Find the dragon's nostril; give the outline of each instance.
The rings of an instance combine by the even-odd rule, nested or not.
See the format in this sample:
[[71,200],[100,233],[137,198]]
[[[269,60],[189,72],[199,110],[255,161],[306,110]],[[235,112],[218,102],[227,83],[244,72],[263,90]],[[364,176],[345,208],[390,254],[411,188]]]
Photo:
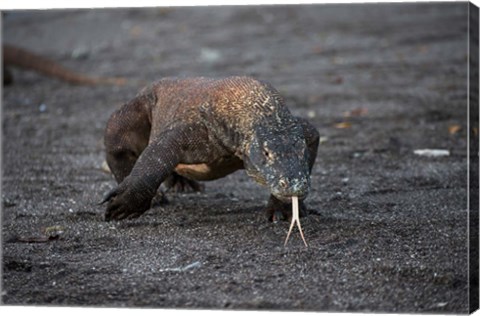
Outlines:
[[287,187],[287,182],[285,180],[281,179],[280,181],[279,179],[279,183],[280,187],[285,188]]

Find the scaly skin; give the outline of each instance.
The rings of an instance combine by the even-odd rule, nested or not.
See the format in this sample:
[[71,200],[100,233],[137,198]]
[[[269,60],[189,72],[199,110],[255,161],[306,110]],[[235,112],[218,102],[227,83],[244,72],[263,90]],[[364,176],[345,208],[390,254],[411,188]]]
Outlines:
[[317,130],[305,120],[292,116],[278,92],[269,84],[247,77],[231,77],[219,80],[204,78],[178,79],[167,78],[153,83],[112,115],[107,124],[105,135],[106,160],[119,185],[107,194],[103,202],[108,202],[105,220],[119,220],[138,217],[150,208],[151,201],[162,182],[168,179],[190,180],[194,189],[193,180],[212,180],[220,178],[240,169],[245,169],[248,175],[257,182],[268,187],[271,193],[266,213],[270,220],[287,219],[291,213],[291,197],[296,195],[301,201],[307,196],[310,184],[310,174],[316,158],[319,136]]

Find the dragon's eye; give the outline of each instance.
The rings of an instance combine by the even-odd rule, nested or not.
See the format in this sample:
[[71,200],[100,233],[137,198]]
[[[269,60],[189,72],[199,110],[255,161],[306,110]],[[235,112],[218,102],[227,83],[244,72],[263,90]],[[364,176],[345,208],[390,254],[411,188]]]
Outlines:
[[264,150],[264,154],[266,158],[270,158],[271,156],[270,152],[268,150]]

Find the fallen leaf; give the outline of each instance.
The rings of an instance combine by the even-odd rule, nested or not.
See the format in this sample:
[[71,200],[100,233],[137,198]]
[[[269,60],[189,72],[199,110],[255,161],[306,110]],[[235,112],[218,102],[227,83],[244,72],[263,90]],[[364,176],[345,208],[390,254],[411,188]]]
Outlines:
[[366,108],[357,108],[352,110],[351,110],[343,113],[344,117],[356,117],[365,115],[368,113],[368,109]]
[[453,135],[457,133],[459,130],[460,132],[461,127],[460,125],[454,124],[455,125],[450,125],[448,128],[450,134]]
[[347,122],[341,122],[336,124],[335,123],[334,127],[339,129],[343,129],[350,128],[352,126],[351,123]]

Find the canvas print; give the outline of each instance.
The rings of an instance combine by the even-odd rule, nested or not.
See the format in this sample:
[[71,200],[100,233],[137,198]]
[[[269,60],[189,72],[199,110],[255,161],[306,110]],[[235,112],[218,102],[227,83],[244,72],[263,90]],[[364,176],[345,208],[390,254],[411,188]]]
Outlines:
[[50,10],[4,10],[2,14],[2,305],[38,306],[142,307],[159,308],[336,312],[469,313],[478,307],[478,7],[467,2],[419,3],[329,4],[163,7]]

